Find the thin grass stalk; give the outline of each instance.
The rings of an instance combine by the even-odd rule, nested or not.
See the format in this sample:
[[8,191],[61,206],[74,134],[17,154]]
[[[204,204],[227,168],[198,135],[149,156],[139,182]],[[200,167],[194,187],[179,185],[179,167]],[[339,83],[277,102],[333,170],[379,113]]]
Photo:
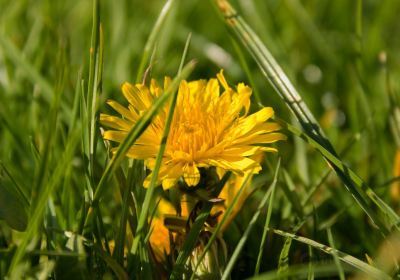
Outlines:
[[119,225],[119,230],[118,230],[116,239],[115,244],[115,248],[113,253],[113,257],[119,264],[123,265],[123,261],[124,253],[126,230],[127,222],[129,214],[129,210],[131,207],[133,212],[135,210],[134,206],[130,203],[129,204],[132,188],[133,188],[133,184],[129,184],[125,189],[121,188],[120,187],[120,192],[122,197],[122,201],[121,218]]
[[291,238],[297,241],[310,246],[332,256],[336,254],[339,260],[365,273],[369,276],[381,280],[388,280],[392,279],[391,277],[382,271],[373,266],[366,263],[350,255],[328,246],[308,238],[300,236],[277,229],[269,228],[269,230],[278,235]]
[[97,137],[97,124],[96,120],[97,114],[97,99],[101,92],[102,73],[103,63],[103,37],[100,20],[100,5],[99,0],[94,0],[93,7],[93,17],[91,41],[88,84],[87,95],[87,111],[88,115],[89,145],[87,153],[89,161],[89,180],[92,186],[94,185],[94,166]]
[[279,159],[276,167],[274,177],[272,182],[268,190],[264,195],[257,209],[247,227],[233,253],[225,269],[221,279],[223,280],[227,280],[238,258],[240,253],[248,238],[250,233],[254,226],[261,212],[264,208],[277,182],[278,176],[280,169],[280,159]]
[[185,43],[184,49],[181,60],[178,70],[177,75],[180,75],[184,66],[184,65],[187,55],[190,44],[191,43],[192,33],[189,33]]
[[[322,146],[328,153],[337,158],[337,153],[330,142],[325,136],[322,130],[309,109],[275,59],[257,36],[226,0],[215,0],[215,1],[227,24],[245,46],[254,58],[263,73],[273,86],[279,95],[285,102],[289,108],[294,114],[302,126],[307,135]],[[390,229],[386,227],[385,221],[370,207],[370,200],[377,205],[384,215],[388,215],[387,211],[390,207],[386,205],[383,211],[380,203],[362,190],[361,185],[354,182],[348,174],[329,160],[329,158],[325,157],[349,191],[363,210],[370,218],[383,235],[387,235]],[[339,160],[340,164],[344,164]]]
[[29,221],[25,234],[14,255],[8,270],[8,276],[12,278],[15,269],[22,259],[25,254],[27,254],[27,246],[33,239],[37,233],[38,228],[44,217],[44,212],[46,208],[48,199],[55,188],[63,178],[63,175],[69,164],[71,164],[72,158],[73,158],[76,146],[79,140],[79,134],[77,130],[70,137],[68,142],[64,153],[50,178],[46,183],[37,199],[35,206],[31,211],[32,214]]
[[146,192],[146,193],[141,212],[139,216],[138,224],[135,235],[132,247],[131,253],[136,255],[139,243],[139,241],[142,241],[143,235],[143,231],[148,218],[148,214],[154,191],[158,181],[158,175],[161,165],[165,149],[166,149],[167,142],[171,124],[173,119],[174,112],[178,94],[178,90],[174,90],[171,97],[171,101],[164,129],[161,141],[160,146],[156,159],[155,166],[152,172],[150,184]]
[[[331,167],[336,166],[336,168],[341,170],[341,172],[345,174],[369,197],[380,210],[389,220],[392,228],[395,229],[400,230],[400,218],[393,209],[388,206],[383,200],[379,198],[371,188],[363,182],[361,178],[352,170],[348,167],[339,159],[333,155],[322,146],[316,141],[312,138],[307,135],[294,126],[289,124],[282,120],[276,119],[280,124],[296,136],[300,137],[316,149],[326,158],[332,163]],[[367,214],[371,210],[365,209]]]
[[4,35],[0,31],[0,46],[4,51],[4,55],[6,55],[14,64],[19,66],[24,72],[29,80],[34,84],[39,85],[42,91],[42,95],[45,100],[50,104],[51,104],[54,97],[54,91],[53,87],[30,62],[26,59],[21,51]]
[[[198,240],[200,233],[203,228],[204,224],[209,216],[212,208],[214,204],[209,201],[204,201],[204,204],[199,215],[191,226],[191,228],[185,239],[185,240],[176,260],[173,270],[170,276],[170,280],[181,279],[184,271],[184,267],[186,263]],[[212,187],[212,192],[210,197],[217,197],[231,175],[231,172],[227,172],[216,185]]]
[[[91,38],[91,43],[89,51],[89,73],[87,89],[87,102],[91,101],[94,94],[94,90],[93,90],[95,82],[95,76],[97,59],[97,55],[99,47],[99,36],[100,14],[100,5],[99,0],[94,0],[93,3],[92,19],[93,19],[92,25]],[[91,115],[91,111],[92,107],[88,104],[87,108],[89,117]]]
[[[335,264],[331,262],[327,263],[318,263],[313,267],[313,271],[311,278],[310,275],[309,266],[305,264],[300,265],[296,265],[290,266],[286,272],[280,274],[277,270],[267,272],[253,277],[247,279],[249,280],[274,280],[278,279],[282,280],[291,279],[304,279],[313,280],[315,275],[318,279],[336,279],[335,276],[337,276],[337,272]],[[355,271],[355,269],[349,266],[344,267],[345,272],[351,273]]]
[[274,185],[269,199],[269,203],[267,212],[266,219],[264,226],[262,237],[260,245],[260,249],[257,258],[257,260],[254,274],[257,275],[259,274],[261,262],[267,234],[270,221],[271,217],[272,214],[275,191],[275,186],[277,185]]
[[254,81],[253,75],[251,74],[248,63],[247,63],[242,50],[239,44],[230,36],[231,41],[234,48],[236,52],[241,66],[242,66],[243,70],[245,73],[253,90],[255,99],[258,106],[261,108],[263,107],[260,93]]
[[157,19],[156,23],[155,23],[147,41],[145,45],[143,53],[142,58],[139,65],[137,74],[136,81],[138,84],[140,82],[142,78],[151,53],[154,48],[158,35],[162,27],[166,20],[169,13],[175,2],[175,0],[168,0],[164,5]]
[[309,259],[308,267],[308,271],[307,280],[314,280],[314,273],[315,267],[314,269],[313,255],[312,246],[308,245]]
[[129,149],[140,136],[151,122],[152,118],[158,113],[158,111],[170,97],[171,93],[176,91],[181,80],[185,79],[192,71],[195,63],[192,61],[187,64],[182,71],[181,75],[177,76],[172,82],[170,87],[166,91],[165,93],[155,100],[153,104],[150,108],[135,124],[131,129],[109,162],[96,188],[96,190],[85,220],[85,225],[89,224],[92,214],[93,207],[97,207],[97,206],[107,187],[107,184],[114,173],[121,163]]
[[234,208],[242,194],[250,178],[250,175],[248,174],[243,182],[240,187],[232,202],[228,207],[225,212],[222,219],[217,225],[217,226],[213,231],[212,235],[210,237],[208,242],[204,248],[202,253],[198,259],[195,268],[194,268],[190,279],[192,280],[195,278],[197,269],[206,255],[206,254],[217,237],[223,227],[228,220],[229,215],[231,214]]
[[338,271],[338,273],[340,280],[345,280],[345,277],[343,268],[337,255],[335,249],[334,241],[333,238],[331,228],[328,228],[327,231],[329,245],[335,250],[332,251],[333,255],[334,261]]

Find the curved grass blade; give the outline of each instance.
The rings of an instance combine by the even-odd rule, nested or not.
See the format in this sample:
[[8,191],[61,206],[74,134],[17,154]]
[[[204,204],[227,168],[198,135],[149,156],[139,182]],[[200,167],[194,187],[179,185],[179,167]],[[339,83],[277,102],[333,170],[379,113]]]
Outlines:
[[[327,150],[319,143],[305,133],[304,133],[294,126],[282,120],[277,120],[281,125],[297,136],[304,140],[320,152],[327,160],[330,166],[333,168],[339,169],[348,176],[351,181],[355,184],[360,191],[356,192],[361,195],[365,195],[378,206],[382,213],[389,219],[391,227],[400,230],[400,218],[384,201],[380,199],[370,187],[363,182],[361,178],[352,170],[348,167],[339,159],[334,155]],[[376,215],[368,208],[363,210],[369,215]]]
[[[308,263],[303,265],[298,265],[290,266],[285,273],[280,273],[277,271],[271,271],[248,279],[250,280],[263,280],[286,279],[307,279],[309,272],[309,267]],[[325,263],[321,264],[316,264],[313,268],[314,275],[319,278],[326,278],[331,279],[331,277],[337,276],[337,271],[336,267],[334,263]],[[355,269],[349,266],[344,267],[345,271],[350,273],[355,271]]]
[[268,190],[264,195],[257,209],[247,227],[232,255],[223,274],[221,279],[224,280],[229,279],[229,276],[237,259],[238,259],[240,253],[248,238],[250,233],[254,226],[262,210],[265,206],[277,182],[278,176],[280,169],[280,158],[276,167],[276,168],[273,180]]
[[339,260],[365,273],[369,276],[381,280],[387,280],[392,279],[391,277],[382,271],[354,257],[338,250],[325,245],[313,240],[280,230],[270,228],[269,230],[276,234],[284,237],[288,237],[299,242],[309,245],[321,251],[333,256],[335,253]]
[[[319,144],[325,151],[338,159],[338,155],[330,142],[325,136],[321,128],[313,115],[287,76],[266,47],[259,38],[248,25],[240,16],[227,0],[213,0],[217,5],[220,12],[225,19],[226,23],[251,54],[260,68],[262,72],[272,85],[281,98],[287,105],[296,117],[302,126],[307,136]],[[392,217],[394,212],[390,207],[385,204],[375,195],[369,195],[362,189],[358,189],[358,183],[353,181],[347,172],[332,163],[332,167],[338,176],[363,210],[382,233],[383,235],[387,235],[391,228],[386,226],[383,217],[379,216],[376,212],[369,204],[372,202],[377,205],[382,214]],[[344,164],[339,159],[340,165]],[[326,160],[331,163],[329,159]]]
[[140,62],[137,74],[136,81],[136,82],[140,82],[144,73],[144,70],[148,61],[153,48],[154,48],[157,37],[163,25],[166,20],[168,15],[172,8],[175,1],[176,0],[168,0],[164,5],[151,32],[144,48],[144,50],[142,58]]

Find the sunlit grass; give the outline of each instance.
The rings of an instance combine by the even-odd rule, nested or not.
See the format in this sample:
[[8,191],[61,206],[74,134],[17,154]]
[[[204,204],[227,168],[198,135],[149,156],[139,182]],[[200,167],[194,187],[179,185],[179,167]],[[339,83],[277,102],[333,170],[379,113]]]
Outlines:
[[[303,1],[297,0],[177,1],[97,1],[0,1],[0,278],[20,279],[32,277],[40,279],[130,279],[195,278],[204,272],[208,260],[218,260],[218,268],[203,277],[231,279],[271,279],[296,277],[311,279],[320,277],[388,279],[398,277],[400,210],[400,172],[399,87],[398,16],[400,5],[392,1]],[[128,159],[124,156],[163,106],[171,106],[167,120],[171,121],[180,80],[211,79],[222,67],[229,83],[244,82],[253,88],[251,113],[271,105],[288,141],[276,144],[278,154],[264,154],[261,172],[245,181],[222,218],[214,217],[213,207],[220,202],[216,197],[231,174],[225,173],[209,192],[200,190],[192,193],[191,201],[203,201],[189,220],[173,218],[165,226],[185,233],[162,264],[154,258],[149,238],[160,198],[166,199],[179,210],[182,193],[177,189],[163,191],[154,177],[147,189],[142,185],[149,172],[141,160]],[[120,89],[123,82],[148,83],[152,77],[161,83],[164,76],[175,77],[171,86],[133,126],[115,154],[110,151],[114,144],[103,140],[100,113],[111,113],[105,102],[110,98],[124,104]],[[166,141],[161,146],[153,173],[158,174]],[[204,223],[213,219],[218,222],[204,238]],[[167,122],[162,136],[166,139],[171,124]],[[246,192],[246,201],[241,200],[242,191]]]

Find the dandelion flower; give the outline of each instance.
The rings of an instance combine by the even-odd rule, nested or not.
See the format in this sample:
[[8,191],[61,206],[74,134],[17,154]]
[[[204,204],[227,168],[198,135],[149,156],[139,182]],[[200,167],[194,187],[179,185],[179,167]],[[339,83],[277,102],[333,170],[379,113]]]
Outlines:
[[[196,186],[200,180],[200,168],[215,167],[220,170],[229,171],[241,176],[250,169],[254,173],[258,173],[261,169],[260,164],[251,157],[263,151],[273,152],[277,149],[264,145],[285,139],[284,135],[278,132],[280,126],[274,122],[267,122],[274,114],[272,107],[266,107],[249,115],[251,88],[240,82],[234,89],[229,86],[221,70],[217,77],[209,80],[184,81],[180,83],[175,110],[158,178],[158,183],[162,183],[164,190],[174,186],[181,177],[189,187]],[[143,113],[151,107],[155,99],[164,93],[171,83],[170,78],[165,78],[163,88],[157,85],[156,81],[152,80],[149,87],[142,84],[133,85],[125,82],[122,87],[122,93],[129,102],[128,109],[113,100],[106,102],[123,117],[121,118],[101,113],[100,122],[111,129],[104,132],[104,139],[116,142],[122,142],[132,127],[139,119]],[[155,118],[127,153],[128,158],[143,159],[147,167],[152,170],[155,164],[155,159],[158,153],[169,107],[168,103]]]

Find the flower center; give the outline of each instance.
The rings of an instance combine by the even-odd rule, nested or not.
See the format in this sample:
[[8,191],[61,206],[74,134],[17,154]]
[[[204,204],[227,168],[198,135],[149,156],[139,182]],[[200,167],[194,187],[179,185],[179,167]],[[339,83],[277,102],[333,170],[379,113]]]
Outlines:
[[198,123],[192,123],[188,121],[184,123],[183,126],[185,133],[192,134],[196,132],[197,132],[202,129],[201,125],[197,122]]

